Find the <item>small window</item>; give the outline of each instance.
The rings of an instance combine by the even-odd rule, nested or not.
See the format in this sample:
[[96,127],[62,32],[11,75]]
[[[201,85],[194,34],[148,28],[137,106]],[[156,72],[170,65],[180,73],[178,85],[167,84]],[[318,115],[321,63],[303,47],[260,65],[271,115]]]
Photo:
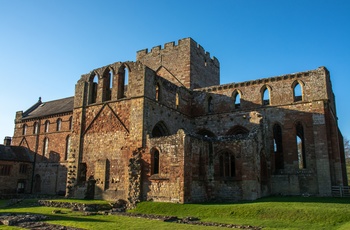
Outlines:
[[294,96],[294,102],[302,101],[302,89],[300,84],[298,83],[296,83],[293,90]]
[[43,142],[43,155],[45,158],[48,154],[48,146],[49,142],[48,138],[45,138]]
[[270,105],[270,90],[266,87],[265,87],[262,94],[262,99],[263,103],[261,104],[266,105]]
[[219,158],[220,164],[220,176],[223,177],[235,177],[236,173],[235,172],[235,159],[234,155],[229,152],[223,152],[222,155],[221,153]]
[[275,172],[284,168],[283,152],[282,139],[282,130],[280,125],[276,124],[273,127],[273,132],[274,150],[275,169]]
[[35,121],[33,129],[33,134],[38,134],[39,130],[39,126],[37,121],[36,123]]
[[156,149],[155,149],[152,154],[152,159],[151,166],[152,164],[152,169],[151,173],[154,174],[158,174],[159,172],[159,151]]
[[45,123],[45,131],[46,133],[49,132],[49,126],[50,122],[47,120]]
[[56,125],[56,131],[61,131],[62,120],[59,118],[58,120],[57,118]]
[[69,119],[69,130],[72,130],[72,121],[73,121],[71,116]]
[[22,130],[22,135],[26,135],[27,131],[27,126],[28,125],[24,124]]
[[66,161],[69,157],[69,150],[71,139],[71,137],[69,136],[67,136],[66,141],[65,155],[65,159]]
[[17,187],[17,192],[20,193],[24,193],[25,189],[25,181],[23,180],[18,180]]
[[179,94],[180,93],[176,92],[175,103],[176,108],[180,107],[179,106]]
[[91,79],[90,84],[90,103],[96,103],[97,99],[98,82],[98,76],[95,74],[94,74]]
[[207,100],[207,111],[208,113],[212,113],[213,112],[212,97],[210,96]]
[[298,163],[299,169],[303,169],[306,168],[306,163],[305,150],[305,146],[304,131],[303,127],[301,123],[297,123],[296,128],[296,143],[298,159]]
[[160,100],[160,88],[159,84],[156,84],[155,93],[155,100],[158,101]]
[[234,91],[233,95],[231,96],[233,96],[234,104],[234,108],[237,109],[241,107],[241,95],[239,91]]
[[11,165],[0,165],[0,175],[3,176],[9,176],[10,174],[11,169]]
[[24,174],[26,174],[28,170],[28,165],[26,164],[20,164],[19,173]]

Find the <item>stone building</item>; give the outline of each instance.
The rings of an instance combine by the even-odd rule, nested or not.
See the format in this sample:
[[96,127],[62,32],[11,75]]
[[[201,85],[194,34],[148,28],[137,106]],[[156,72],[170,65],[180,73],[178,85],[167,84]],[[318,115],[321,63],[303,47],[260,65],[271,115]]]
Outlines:
[[307,194],[330,197],[332,185],[347,185],[343,139],[338,127],[335,101],[328,70],[323,67],[309,71],[262,79],[220,85],[220,63],[190,37],[174,42],[137,52],[136,62],[118,62],[93,70],[89,73],[81,76],[76,85],[74,97],[44,103],[40,101],[25,112],[17,112],[13,144],[27,147],[37,153],[34,180],[38,189],[33,192],[56,193],[66,190],[66,196],[82,198],[123,199],[132,203],[142,200],[148,200],[185,203],[189,202],[250,200],[265,196],[278,194],[289,195]]

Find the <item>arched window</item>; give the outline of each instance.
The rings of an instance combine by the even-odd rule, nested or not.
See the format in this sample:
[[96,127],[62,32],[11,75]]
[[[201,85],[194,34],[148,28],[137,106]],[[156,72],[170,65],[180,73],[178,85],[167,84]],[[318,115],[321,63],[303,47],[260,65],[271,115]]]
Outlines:
[[207,100],[207,112],[209,113],[213,112],[212,97],[210,96]]
[[275,169],[275,172],[284,168],[283,150],[282,139],[282,130],[280,125],[276,124],[273,127],[273,132],[274,150]]
[[104,87],[103,87],[104,89],[102,94],[103,94],[102,100],[104,101],[108,101],[112,99],[112,95],[113,81],[113,72],[111,68],[108,68],[103,75]]
[[294,102],[302,101],[303,100],[302,95],[302,88],[300,84],[298,83],[300,82],[295,82],[294,85],[293,90]]
[[155,149],[154,148],[152,152],[151,150],[151,172],[152,176],[154,174],[158,174],[159,172],[159,167],[160,161],[159,154],[159,150]]
[[170,134],[166,125],[163,121],[161,121],[157,123],[152,130],[152,137],[157,137],[168,136]]
[[45,130],[44,130],[46,133],[49,132],[49,125],[50,123],[48,119],[46,122],[45,120]]
[[62,119],[60,118],[58,118],[56,122],[56,131],[61,131]]
[[156,101],[160,101],[160,88],[159,83],[157,83],[155,89],[155,99]]
[[270,89],[266,86],[265,85],[262,89],[262,105],[270,105]]
[[69,119],[69,130],[72,130],[72,124],[73,120],[72,119],[72,115]]
[[22,135],[26,135],[27,131],[27,126],[25,123],[22,128]]
[[90,104],[95,103],[96,103],[97,99],[98,83],[98,75],[95,73],[91,76],[90,81]]
[[220,154],[219,155],[220,172],[220,176],[223,177],[235,177],[236,174],[235,169],[236,171],[235,162],[235,158],[233,154],[228,151],[225,151]]
[[238,125],[235,126],[231,128],[227,131],[226,135],[230,136],[233,135],[244,135],[249,133],[249,130],[242,126]]
[[234,101],[234,105],[235,109],[237,109],[241,107],[241,95],[240,91],[236,90],[235,90],[232,95]]
[[306,164],[305,149],[305,142],[303,125],[300,122],[296,124],[296,140],[298,160],[299,169],[303,169],[306,168]]
[[33,134],[38,134],[39,130],[39,126],[38,122],[35,122],[33,128]]
[[126,64],[124,64],[119,68],[117,76],[118,81],[117,98],[118,99],[125,97],[126,97],[126,93],[128,89],[129,74],[129,70]]
[[71,139],[72,138],[68,135],[66,139],[66,143],[65,154],[65,158],[63,159],[67,160],[69,157],[69,150]]
[[45,158],[48,154],[48,146],[49,142],[48,138],[44,138],[43,145],[43,155]]

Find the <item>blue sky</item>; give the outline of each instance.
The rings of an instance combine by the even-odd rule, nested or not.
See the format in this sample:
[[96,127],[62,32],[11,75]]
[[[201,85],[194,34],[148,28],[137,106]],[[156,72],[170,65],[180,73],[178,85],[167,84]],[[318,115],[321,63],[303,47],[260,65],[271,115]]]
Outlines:
[[0,0],[0,76],[1,80],[0,97],[2,101],[0,113],[0,140],[7,136],[13,136],[15,112],[27,109],[41,97],[44,102],[74,95],[74,88],[81,75],[89,72],[94,69],[118,61],[135,61],[138,50],[152,47],[190,36],[221,62],[221,83],[238,82],[310,70],[325,66],[329,69],[337,104],[337,112],[340,128],[345,138],[350,138],[350,119],[347,119],[350,112],[348,90],[350,86],[350,1],[344,0],[217,0],[181,0],[177,1],[161,0],[94,1],[90,0],[34,0],[30,1]]

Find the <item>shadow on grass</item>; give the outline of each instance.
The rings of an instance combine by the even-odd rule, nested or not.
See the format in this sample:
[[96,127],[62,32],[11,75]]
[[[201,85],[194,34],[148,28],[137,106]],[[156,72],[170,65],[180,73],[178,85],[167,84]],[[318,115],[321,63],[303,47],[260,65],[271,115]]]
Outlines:
[[311,197],[295,196],[268,196],[270,197],[266,197],[260,198],[256,200],[251,201],[247,201],[229,202],[231,203],[225,202],[213,202],[197,203],[195,204],[202,205],[222,205],[243,204],[247,204],[262,203],[277,202],[281,202],[292,203],[290,202],[299,203],[320,203],[341,204],[350,204],[350,198],[327,197],[315,197],[309,196]]

